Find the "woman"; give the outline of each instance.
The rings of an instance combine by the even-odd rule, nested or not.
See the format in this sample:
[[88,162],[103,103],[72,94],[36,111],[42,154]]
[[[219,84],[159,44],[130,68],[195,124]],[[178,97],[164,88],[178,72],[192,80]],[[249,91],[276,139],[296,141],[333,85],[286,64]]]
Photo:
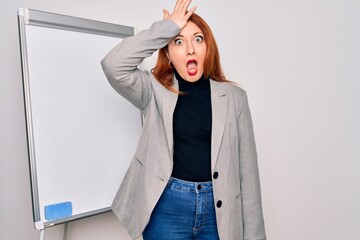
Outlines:
[[[112,205],[113,211],[134,240],[142,234],[145,240],[207,239],[240,240],[265,240],[265,234],[261,202],[259,177],[255,144],[250,113],[245,91],[225,79],[221,69],[217,47],[210,29],[204,21],[194,13],[196,6],[187,11],[191,0],[177,0],[174,10],[171,14],[164,9],[164,20],[155,23],[148,29],[126,39],[108,53],[102,62],[103,69],[110,83],[116,91],[141,110],[144,116],[143,130],[134,157]],[[147,57],[151,56],[159,48],[158,62],[152,72],[139,70],[137,66]]]

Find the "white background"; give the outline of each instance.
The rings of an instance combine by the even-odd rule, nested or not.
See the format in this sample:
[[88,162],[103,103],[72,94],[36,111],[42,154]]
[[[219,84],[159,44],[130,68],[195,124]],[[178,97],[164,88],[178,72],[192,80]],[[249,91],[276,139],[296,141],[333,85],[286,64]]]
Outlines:
[[[223,67],[228,78],[239,83],[248,92],[253,118],[259,156],[259,165],[261,177],[264,213],[268,240],[292,240],[315,239],[323,240],[356,239],[360,221],[360,101],[359,95],[360,23],[360,2],[356,0],[241,0],[237,1],[195,0],[200,15],[204,17],[212,28],[219,45]],[[162,18],[162,8],[172,8],[174,0],[136,0],[132,1],[114,0],[69,1],[21,0],[7,1],[1,0],[0,11],[1,47],[0,62],[0,184],[1,188],[0,221],[0,239],[39,239],[39,232],[33,229],[22,92],[20,58],[16,14],[18,8],[25,7],[137,27],[140,30],[149,27],[152,22]],[[111,213],[71,223],[69,235],[69,240],[102,240],[129,239],[113,215]],[[62,239],[63,225],[46,230],[47,239]],[[150,69],[154,64],[154,57],[145,64]]]
[[84,214],[110,207],[114,197],[129,165],[136,148],[141,131],[141,122],[140,111],[114,91],[106,79],[99,62],[110,49],[122,40],[119,38],[27,25],[26,30],[26,44],[28,56],[29,78],[33,134],[34,138],[36,171],[33,172],[37,181],[37,191],[40,203],[34,207],[40,210],[40,222],[46,222],[44,210],[45,206],[68,201],[72,202],[72,216]]

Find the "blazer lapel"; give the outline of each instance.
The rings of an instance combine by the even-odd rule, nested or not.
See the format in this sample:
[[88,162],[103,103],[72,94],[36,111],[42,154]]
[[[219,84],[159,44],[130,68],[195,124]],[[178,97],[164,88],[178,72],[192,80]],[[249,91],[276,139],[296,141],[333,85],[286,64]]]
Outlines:
[[214,169],[217,159],[224,131],[225,124],[227,116],[228,106],[228,98],[225,87],[226,84],[218,82],[212,80],[210,81],[211,91],[212,117],[212,128],[211,151],[211,162],[212,170]]
[[[228,98],[227,94],[225,90],[225,84],[210,80],[211,95],[212,113],[212,128],[211,151],[211,161],[212,169],[214,169],[222,139],[224,131],[225,124],[227,116],[228,106]],[[170,154],[173,155],[173,114],[176,104],[178,98],[178,94],[172,92],[164,89],[163,100],[163,117],[167,140]],[[178,82],[174,77],[174,83],[173,87],[178,91]]]
[[[169,149],[170,155],[171,157],[173,154],[173,115],[175,107],[177,102],[178,96],[179,95],[175,93],[168,90],[164,88],[163,101],[162,106],[163,104],[163,117],[166,134]],[[178,83],[174,76],[174,86],[173,84],[174,89],[178,90]]]

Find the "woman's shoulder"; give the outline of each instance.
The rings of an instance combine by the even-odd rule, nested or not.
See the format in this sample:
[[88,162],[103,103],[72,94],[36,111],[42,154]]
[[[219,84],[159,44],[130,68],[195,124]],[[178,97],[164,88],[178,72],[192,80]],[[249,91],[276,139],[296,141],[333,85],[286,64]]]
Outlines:
[[237,83],[231,81],[227,82],[220,82],[212,80],[212,84],[216,87],[218,87],[222,88],[227,92],[232,95],[240,97],[244,97],[247,95],[246,90],[245,90]]

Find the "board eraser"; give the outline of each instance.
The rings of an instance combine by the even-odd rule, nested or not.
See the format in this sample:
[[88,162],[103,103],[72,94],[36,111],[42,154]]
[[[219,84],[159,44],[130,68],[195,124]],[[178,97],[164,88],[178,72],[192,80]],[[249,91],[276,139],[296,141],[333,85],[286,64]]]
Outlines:
[[48,220],[54,220],[56,219],[68,217],[72,215],[72,203],[70,202],[61,202],[63,203],[59,203],[47,205],[45,207],[45,219]]

